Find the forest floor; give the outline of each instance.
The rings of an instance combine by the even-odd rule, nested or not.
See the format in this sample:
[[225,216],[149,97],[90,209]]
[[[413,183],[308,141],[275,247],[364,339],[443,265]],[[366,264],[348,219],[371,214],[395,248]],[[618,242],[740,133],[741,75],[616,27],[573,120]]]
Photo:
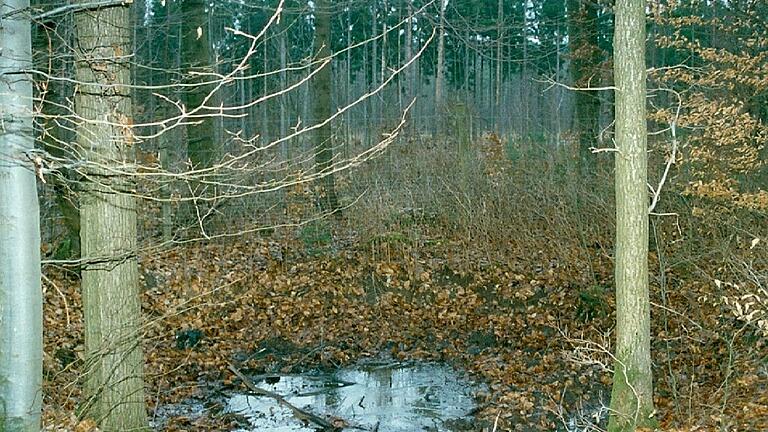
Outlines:
[[[418,246],[396,235],[363,242],[348,228],[339,228],[327,243],[308,248],[306,242],[278,238],[237,238],[216,243],[185,246],[141,258],[148,404],[151,416],[160,406],[193,398],[204,399],[219,389],[243,386],[227,367],[231,362],[252,373],[291,373],[317,368],[335,368],[386,352],[399,359],[439,360],[458,366],[488,387],[478,398],[478,430],[490,430],[497,419],[501,430],[563,430],[565,420],[608,403],[612,376],[609,372],[613,317],[612,264],[608,253],[597,248],[593,252],[594,283],[574,274],[571,268],[536,251],[504,259],[461,241],[444,240],[424,233]],[[652,286],[655,401],[662,431],[724,430],[768,431],[768,368],[765,363],[766,341],[698,297],[707,295],[707,284],[669,275],[676,284],[663,296]],[[44,415],[46,430],[94,431],[92,421],[77,419],[83,358],[83,330],[78,279],[54,270],[45,273],[45,382]],[[168,418],[164,430],[227,430],[237,428],[241,421],[230,415]],[[176,343],[184,330],[201,330],[203,339],[193,348]]]

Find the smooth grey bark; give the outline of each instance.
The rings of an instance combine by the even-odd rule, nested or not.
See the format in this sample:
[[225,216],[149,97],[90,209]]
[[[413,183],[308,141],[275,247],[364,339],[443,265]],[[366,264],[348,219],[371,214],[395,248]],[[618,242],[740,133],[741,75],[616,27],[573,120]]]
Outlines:
[[616,242],[615,271],[617,320],[614,376],[611,400],[611,413],[608,430],[612,432],[628,432],[640,427],[653,426],[652,378],[650,348],[650,309],[648,279],[648,216],[647,165],[646,80],[645,47],[645,0],[617,0],[616,5],[614,48],[614,73],[616,105],[616,169]]
[[76,40],[75,77],[80,84],[75,95],[76,112],[82,120],[77,129],[77,143],[87,160],[81,198],[81,242],[84,265],[82,271],[82,291],[85,328],[86,367],[85,374],[85,412],[97,421],[104,432],[147,430],[148,422],[145,408],[140,326],[141,318],[138,278],[137,247],[137,218],[133,179],[129,176],[113,174],[115,169],[130,172],[135,162],[132,129],[132,108],[130,84],[131,36],[130,10],[128,6],[116,6],[98,10],[83,11],[75,15]]
[[[334,157],[334,153],[330,123],[317,129],[315,133],[315,160],[316,170],[322,177],[319,183],[322,189],[320,201],[321,208],[325,211],[338,212],[340,208],[335,188],[335,176],[331,170]],[[332,88],[331,83],[331,63],[324,66],[316,75],[313,81],[313,120],[316,124],[322,122],[331,117]],[[316,16],[315,27],[315,46],[322,60],[329,59],[331,55],[331,47],[330,4],[329,0],[317,0],[315,12]]]
[[[39,431],[41,423],[42,377],[42,297],[41,284],[39,212],[34,163],[26,153],[34,149],[32,84],[31,77],[22,71],[32,69],[31,38],[31,25],[27,13],[19,13],[4,19],[0,28],[0,95],[2,99],[0,135],[0,431]],[[29,0],[7,0],[0,4],[0,15],[29,8]]]

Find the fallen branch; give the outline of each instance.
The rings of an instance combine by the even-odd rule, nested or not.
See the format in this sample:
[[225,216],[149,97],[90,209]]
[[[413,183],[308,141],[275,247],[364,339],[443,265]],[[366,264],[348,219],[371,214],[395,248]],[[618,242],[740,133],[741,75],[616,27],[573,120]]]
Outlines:
[[342,431],[340,427],[335,426],[330,422],[321,417],[297,407],[289,402],[282,396],[276,393],[258,387],[246,376],[240,371],[233,364],[229,363],[229,368],[236,376],[242,380],[244,385],[252,392],[262,396],[266,396],[276,400],[279,404],[289,408],[297,419],[303,422],[313,423],[325,431]]

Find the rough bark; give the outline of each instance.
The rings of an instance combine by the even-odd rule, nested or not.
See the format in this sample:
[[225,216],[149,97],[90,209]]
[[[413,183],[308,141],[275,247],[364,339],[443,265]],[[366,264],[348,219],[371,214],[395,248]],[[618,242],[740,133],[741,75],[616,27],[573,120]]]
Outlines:
[[[330,170],[332,166],[334,157],[334,151],[332,141],[331,126],[329,122],[315,131],[315,159],[316,171],[322,175],[319,184],[321,191],[320,205],[323,211],[339,211],[339,205],[335,187],[335,177]],[[324,66],[316,75],[313,81],[313,122],[320,123],[331,117],[331,106],[332,100],[331,75],[332,69],[330,63]],[[316,2],[315,40],[315,48],[321,60],[330,59],[331,51],[330,1],[326,0],[320,0]]]
[[[0,408],[0,431],[36,431],[40,429],[42,389],[42,299],[41,289],[39,213],[34,164],[26,154],[35,147],[32,120],[32,79],[21,71],[32,68],[31,41],[31,25],[27,14],[19,13],[3,19],[0,29],[0,94],[3,100],[0,134]],[[0,13],[23,10],[29,7],[29,0],[7,0]]]
[[[598,5],[592,1],[584,0],[567,0],[569,45],[571,64],[570,68],[572,85],[581,88],[594,87],[600,60],[600,52],[597,45],[598,29],[597,11]],[[594,158],[589,147],[595,147],[599,124],[600,101],[596,91],[576,90],[574,97],[574,123],[573,127],[578,145],[578,166],[580,174],[588,175],[594,172]]]
[[86,369],[85,374],[86,405],[84,411],[96,420],[104,431],[146,430],[148,424],[144,402],[143,359],[140,343],[140,309],[137,255],[137,219],[135,199],[131,194],[134,187],[130,177],[115,174],[108,167],[129,171],[135,162],[131,128],[132,110],[130,85],[131,15],[127,5],[78,13],[75,18],[77,44],[75,77],[80,84],[75,95],[76,112],[83,119],[77,130],[77,143],[88,161],[81,199],[81,242],[84,265],[82,272],[82,288],[85,329]]
[[639,427],[653,425],[652,376],[650,350],[650,315],[648,277],[648,211],[647,170],[646,79],[645,50],[645,2],[641,0],[618,0],[616,4],[616,26],[614,40],[614,77],[616,88],[616,213],[617,221],[615,269],[617,319],[616,332],[617,336],[609,431],[634,431]]

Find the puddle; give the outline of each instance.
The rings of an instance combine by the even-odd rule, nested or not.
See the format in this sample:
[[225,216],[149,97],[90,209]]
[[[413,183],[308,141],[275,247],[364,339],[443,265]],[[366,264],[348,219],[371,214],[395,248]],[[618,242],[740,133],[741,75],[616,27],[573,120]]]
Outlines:
[[[461,431],[476,430],[473,419],[469,414],[475,406],[472,394],[481,387],[462,377],[460,373],[446,365],[434,364],[414,364],[406,365],[398,364],[367,364],[326,374],[264,377],[259,381],[254,380],[257,386],[282,396],[293,405],[322,417],[343,419],[349,425],[344,430],[363,430],[385,432],[393,432],[423,430],[434,431]],[[243,415],[251,425],[242,431],[315,432],[316,428],[298,421],[289,408],[279,405],[273,398],[244,394],[237,394],[230,397],[227,403],[226,411]]]

